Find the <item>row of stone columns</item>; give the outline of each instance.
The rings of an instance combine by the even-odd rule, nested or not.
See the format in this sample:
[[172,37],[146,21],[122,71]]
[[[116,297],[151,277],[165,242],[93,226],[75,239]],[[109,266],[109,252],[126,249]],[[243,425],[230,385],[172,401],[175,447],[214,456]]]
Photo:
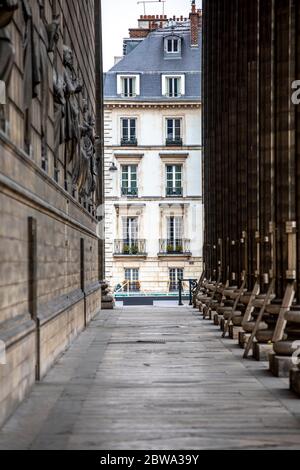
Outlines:
[[203,32],[204,182],[205,217],[204,259],[206,284],[201,286],[196,298],[201,311],[215,317],[225,331],[230,331],[232,336],[239,334],[242,345],[246,348],[245,357],[252,351],[256,358],[270,359],[271,370],[277,375],[290,375],[292,388],[300,394],[300,371],[296,364],[300,337],[300,106],[295,99],[300,72],[300,3],[296,0],[203,0]]

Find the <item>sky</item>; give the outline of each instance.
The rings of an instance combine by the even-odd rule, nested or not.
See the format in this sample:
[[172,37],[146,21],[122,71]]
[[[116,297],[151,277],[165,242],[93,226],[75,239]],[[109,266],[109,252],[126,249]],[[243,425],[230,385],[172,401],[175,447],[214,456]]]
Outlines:
[[[128,29],[137,27],[137,21],[140,15],[144,14],[144,4],[138,4],[138,0],[102,0],[103,47],[103,52],[104,72],[108,71],[114,64],[114,56],[123,56],[123,38],[128,37]],[[191,0],[166,0],[165,7],[165,13],[168,17],[172,17],[173,15],[187,17],[191,9]],[[145,5],[146,9],[146,14],[163,14],[162,3],[149,3]],[[202,0],[196,0],[197,8],[201,8]]]

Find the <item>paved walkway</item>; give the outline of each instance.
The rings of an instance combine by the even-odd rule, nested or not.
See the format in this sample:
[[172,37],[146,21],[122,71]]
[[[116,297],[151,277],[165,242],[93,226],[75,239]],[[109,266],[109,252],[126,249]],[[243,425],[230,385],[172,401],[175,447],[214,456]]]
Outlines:
[[0,449],[143,449],[147,450],[156,449],[222,449],[285,448],[300,449],[300,400],[288,391],[287,380],[273,378],[266,370],[266,365],[249,360],[241,361],[242,351],[230,340],[222,340],[218,329],[208,322],[201,320],[195,311],[190,308],[143,307],[118,309],[113,312],[102,312],[59,361],[43,382],[36,385],[30,396],[19,408],[0,433]]

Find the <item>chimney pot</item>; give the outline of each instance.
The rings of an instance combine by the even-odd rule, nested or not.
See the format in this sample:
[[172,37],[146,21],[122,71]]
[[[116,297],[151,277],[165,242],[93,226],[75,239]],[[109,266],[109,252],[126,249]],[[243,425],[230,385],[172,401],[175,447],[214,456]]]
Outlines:
[[193,1],[192,6],[192,11],[189,16],[190,20],[191,38],[191,46],[198,46],[198,34],[200,26],[200,14],[196,9],[195,1]]

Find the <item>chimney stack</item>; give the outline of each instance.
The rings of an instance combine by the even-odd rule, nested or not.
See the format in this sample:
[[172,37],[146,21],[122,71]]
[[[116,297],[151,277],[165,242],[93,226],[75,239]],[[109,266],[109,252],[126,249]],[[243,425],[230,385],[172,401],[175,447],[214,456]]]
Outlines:
[[191,47],[195,47],[199,46],[199,30],[201,26],[202,14],[201,10],[197,10],[196,7],[196,0],[192,0],[192,10],[189,16],[190,20],[191,28]]

